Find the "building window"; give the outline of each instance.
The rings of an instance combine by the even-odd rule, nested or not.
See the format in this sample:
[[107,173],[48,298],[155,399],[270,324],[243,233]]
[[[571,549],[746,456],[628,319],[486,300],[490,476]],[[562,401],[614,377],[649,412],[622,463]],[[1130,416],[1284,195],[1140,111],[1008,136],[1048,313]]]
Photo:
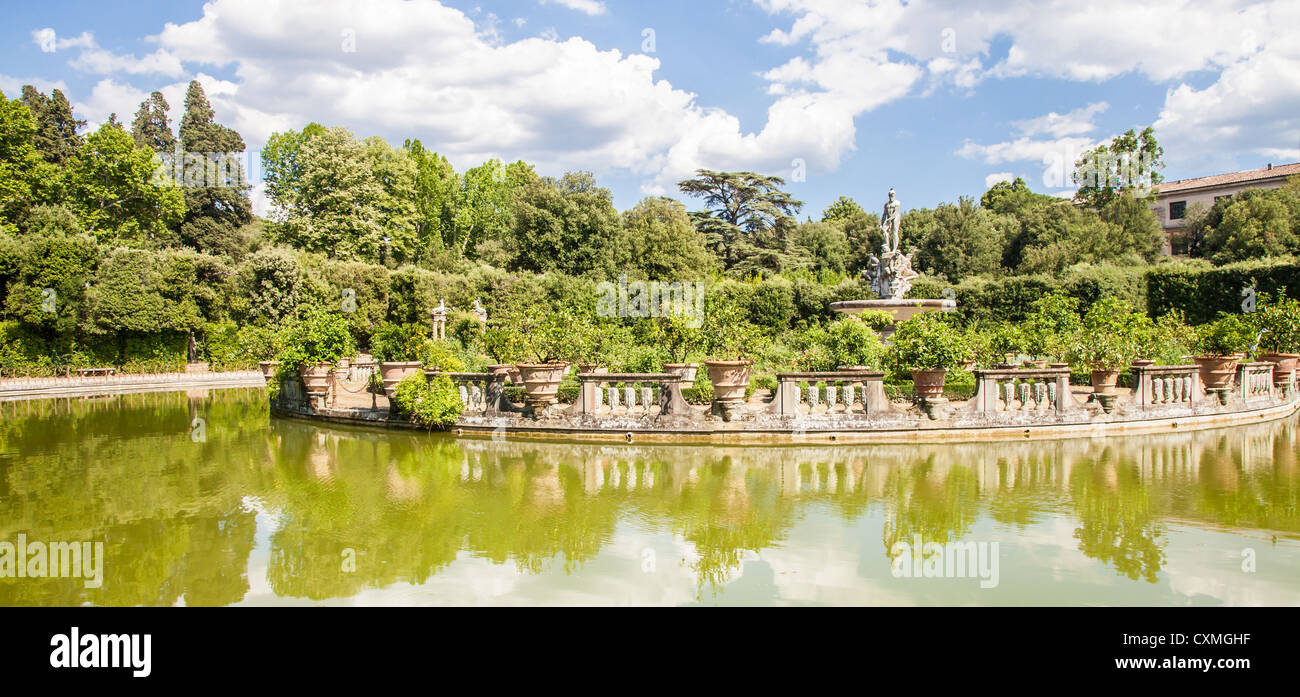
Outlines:
[[1182,219],[1186,217],[1186,211],[1187,201],[1178,201],[1176,202],[1171,202],[1169,206],[1169,218],[1172,220]]

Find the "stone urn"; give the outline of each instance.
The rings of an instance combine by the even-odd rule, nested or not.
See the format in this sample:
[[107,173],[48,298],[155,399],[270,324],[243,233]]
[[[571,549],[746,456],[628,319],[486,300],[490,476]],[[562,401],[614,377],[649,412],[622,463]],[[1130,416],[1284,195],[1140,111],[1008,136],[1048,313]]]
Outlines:
[[525,391],[525,402],[535,411],[544,409],[556,403],[559,386],[569,367],[568,362],[557,362],[555,363],[517,364],[517,368]]
[[279,361],[261,361],[258,364],[266,382],[269,383],[273,380],[279,366]]
[[379,371],[385,395],[390,399],[394,396],[397,385],[403,380],[412,375],[423,373],[423,363],[418,361],[411,362],[379,362]]
[[608,368],[602,367],[598,364],[594,363],[580,363],[578,366],[578,374],[596,374],[607,373],[609,372]]
[[519,385],[523,382],[521,373],[515,365],[507,364],[497,364],[487,366],[487,370],[494,374],[501,374],[506,376],[506,384]]
[[1151,359],[1138,359],[1133,361],[1132,360],[1132,365],[1138,367],[1147,367],[1155,365],[1155,360]]
[[1274,385],[1279,386],[1290,385],[1300,359],[1300,354],[1267,352],[1261,355],[1259,360],[1274,363]]
[[1195,356],[1194,360],[1198,367],[1200,380],[1207,390],[1225,391],[1231,388],[1233,384],[1237,366],[1242,357],[1241,353],[1232,355],[1215,355]]
[[1117,385],[1120,373],[1119,369],[1106,367],[1093,363],[1091,371],[1091,381],[1094,396],[1105,413],[1110,414],[1115,405]]
[[916,369],[911,371],[916,397],[925,400],[936,400],[942,398],[947,369]]
[[1025,369],[1042,369],[1047,367],[1047,360],[1027,360],[1022,362],[1021,367]]
[[314,406],[322,402],[328,393],[332,363],[318,363],[311,365],[304,365],[300,367],[299,372],[307,394]]
[[664,372],[680,376],[680,383],[684,385],[689,385],[695,382],[700,365],[696,363],[664,363]]
[[747,359],[738,360],[713,360],[704,362],[714,393],[713,410],[727,422],[743,407],[753,367],[754,361]]

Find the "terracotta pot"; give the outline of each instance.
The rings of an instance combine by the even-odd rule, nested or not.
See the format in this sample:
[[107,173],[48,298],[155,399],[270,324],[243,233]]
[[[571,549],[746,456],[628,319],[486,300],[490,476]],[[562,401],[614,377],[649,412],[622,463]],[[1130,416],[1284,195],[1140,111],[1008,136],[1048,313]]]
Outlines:
[[946,369],[928,369],[924,370],[911,370],[916,396],[922,399],[937,399],[942,397],[947,371]]
[[519,385],[523,382],[521,374],[515,365],[509,364],[499,364],[487,366],[488,371],[497,374],[502,374],[506,376],[505,383],[513,385]]
[[684,385],[693,384],[696,379],[699,367],[698,363],[666,363],[664,366],[664,372],[679,375],[681,378],[680,382]]
[[1120,369],[1110,369],[1094,367],[1091,373],[1091,383],[1093,388],[1094,394],[1103,395],[1111,395],[1115,393],[1118,380],[1120,373]]
[[329,388],[329,377],[332,367],[331,363],[319,363],[311,366],[304,365],[300,368],[299,372],[304,384],[305,390],[308,395],[323,395],[327,393]]
[[1048,368],[1058,369],[1065,368],[1069,368],[1069,362],[1052,362],[1048,364]]
[[1274,385],[1284,385],[1290,383],[1300,360],[1300,354],[1268,352],[1260,356],[1259,360],[1274,363]]
[[598,364],[594,363],[580,363],[578,366],[578,374],[597,374],[608,373],[609,369],[606,367],[602,367]]
[[1230,388],[1233,384],[1237,365],[1242,357],[1240,353],[1228,356],[1197,356],[1193,359],[1198,366],[1200,379],[1206,389],[1219,389]]
[[569,367],[568,362],[541,364],[518,364],[517,366],[525,392],[525,401],[532,406],[545,406],[555,404],[557,400],[557,395],[560,384]]
[[258,364],[268,384],[274,377],[279,365],[279,361],[263,361]]
[[417,360],[413,362],[380,362],[379,367],[380,376],[385,393],[390,399],[394,396],[397,385],[403,380],[412,375],[423,373],[423,364]]
[[716,360],[704,362],[714,393],[714,401],[723,404],[738,404],[744,402],[751,375],[754,362],[745,358],[744,360]]
[[1132,366],[1145,367],[1155,365],[1155,361],[1151,359],[1140,359],[1132,361]]
[[1047,367],[1047,360],[1027,360],[1021,363],[1022,368],[1031,369],[1041,369]]

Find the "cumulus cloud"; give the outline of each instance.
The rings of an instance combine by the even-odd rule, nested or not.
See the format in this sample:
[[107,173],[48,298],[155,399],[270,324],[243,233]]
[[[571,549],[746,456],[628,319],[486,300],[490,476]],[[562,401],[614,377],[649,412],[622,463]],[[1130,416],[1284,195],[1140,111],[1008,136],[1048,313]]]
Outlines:
[[[1096,0],[1092,2],[1009,0],[974,9],[959,0],[752,0],[776,25],[756,40],[783,49],[788,58],[759,73],[770,102],[759,130],[745,130],[737,117],[662,79],[657,58],[603,49],[580,37],[564,39],[553,33],[505,43],[498,17],[475,9],[471,15],[436,1],[377,0],[364,6],[342,1],[209,0],[195,21],[168,24],[153,38],[158,50],[139,58],[99,49],[91,35],[54,40],[55,49],[78,48],[75,68],[105,76],[81,102],[87,118],[102,120],[113,110],[126,120],[144,96],[120,77],[156,73],[174,81],[162,90],[178,113],[187,75],[199,74],[220,117],[256,145],[276,130],[300,127],[310,120],[346,125],[361,135],[379,134],[395,142],[417,136],[464,169],[493,156],[526,159],[549,173],[580,168],[636,175],[647,193],[671,192],[676,181],[700,167],[780,172],[801,158],[811,175],[834,171],[856,145],[856,120],[885,104],[948,86],[969,92],[989,81],[1023,76],[1097,82],[1132,72],[1167,85],[1196,73],[1199,83],[1170,87],[1157,127],[1166,146],[1241,148],[1263,153],[1281,152],[1300,137],[1299,49],[1284,34],[1300,22],[1294,0]],[[964,143],[956,154],[992,165],[1060,158],[1096,144],[1094,119],[1110,106],[1104,101],[1012,122],[1004,143]],[[608,12],[603,1],[547,0],[592,16]],[[53,29],[33,31],[33,41],[49,44]],[[229,81],[207,76],[216,68],[228,70]],[[1219,78],[1206,87],[1206,71]]]
[[555,4],[593,16],[602,15],[606,13],[607,9],[604,2],[596,0],[540,0],[540,4]]
[[987,189],[1000,182],[1010,182],[1014,180],[1014,174],[1010,172],[1001,172],[997,173],[991,173],[985,177],[985,188]]

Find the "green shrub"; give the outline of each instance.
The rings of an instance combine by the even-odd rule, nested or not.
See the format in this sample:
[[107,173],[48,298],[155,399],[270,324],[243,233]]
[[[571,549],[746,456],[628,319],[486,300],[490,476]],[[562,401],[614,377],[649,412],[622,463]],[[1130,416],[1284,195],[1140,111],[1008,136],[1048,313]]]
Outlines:
[[1239,262],[1215,268],[1202,261],[1165,264],[1146,271],[1148,295],[1147,313],[1153,317],[1162,316],[1173,310],[1182,310],[1191,324],[1197,325],[1212,321],[1222,313],[1237,313],[1243,309],[1243,290],[1253,288],[1257,292],[1281,296],[1286,294],[1286,289],[1300,288],[1300,264],[1293,258],[1284,257],[1275,259]]
[[1250,348],[1256,336],[1251,326],[1241,315],[1223,313],[1215,321],[1198,327],[1195,349],[1200,355],[1223,356],[1243,353]]
[[447,342],[428,341],[419,359],[426,369],[447,372],[463,372],[466,367],[464,362]]
[[428,377],[422,374],[416,374],[408,377],[399,383],[395,389],[392,404],[395,410],[415,423],[431,428],[443,429],[456,422],[464,409],[458,391],[447,375],[435,375]]
[[1259,346],[1261,350],[1279,353],[1292,353],[1300,351],[1300,301],[1285,296],[1284,288],[1282,293],[1276,294],[1264,293],[1259,295],[1259,309],[1251,318],[1252,325],[1259,333]]
[[1145,316],[1137,313],[1126,303],[1116,298],[1106,297],[1094,304],[1085,315],[1081,327],[1076,330],[1070,352],[1072,364],[1110,370],[1126,367],[1138,356],[1143,329]]
[[954,369],[969,359],[970,352],[960,331],[953,327],[942,313],[926,313],[917,315],[901,324],[893,336],[888,355],[891,364],[899,370],[942,369]]
[[410,362],[421,361],[427,351],[430,341],[424,326],[411,323],[406,324],[384,323],[379,326],[371,338],[371,354],[376,362]]
[[286,336],[286,348],[278,358],[283,369],[291,371],[320,363],[336,363],[339,359],[353,355],[356,349],[347,319],[340,314],[314,309],[308,311],[306,317],[290,329]]

